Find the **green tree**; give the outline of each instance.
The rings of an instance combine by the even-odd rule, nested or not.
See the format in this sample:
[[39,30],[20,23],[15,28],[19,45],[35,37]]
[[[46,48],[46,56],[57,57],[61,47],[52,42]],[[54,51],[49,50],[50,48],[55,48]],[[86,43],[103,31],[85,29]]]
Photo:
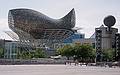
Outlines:
[[22,53],[21,53],[19,58],[24,59],[31,59],[30,53],[27,51],[22,51]]
[[93,46],[87,45],[80,45],[78,44],[74,46],[75,54],[76,59],[83,62],[90,61],[94,61],[95,57],[95,50],[91,47]]
[[3,58],[4,56],[4,49],[2,48],[0,48],[0,58]]
[[115,53],[114,49],[104,49],[103,51],[102,49],[103,57],[103,61],[113,61],[114,57],[114,51]]
[[58,54],[63,55],[61,56],[66,56],[69,61],[70,56],[71,57],[73,57],[75,52],[74,51],[73,47],[70,45],[65,45],[64,47],[60,48],[57,50]]
[[60,55],[65,56],[69,59],[69,57],[74,57],[74,60],[78,60],[83,62],[88,61],[89,61],[93,62],[95,58],[95,49],[91,48],[93,47],[89,45],[84,45],[76,44],[72,46],[70,45],[66,45],[63,47],[58,49],[57,51]]
[[38,48],[35,50],[35,52],[33,56],[35,58],[44,58],[45,56],[45,54],[43,50],[44,49]]
[[45,55],[44,51],[40,48],[38,48],[38,49],[30,51],[26,51],[24,50],[18,52],[18,58],[21,59],[26,59],[39,58],[44,58],[45,56]]

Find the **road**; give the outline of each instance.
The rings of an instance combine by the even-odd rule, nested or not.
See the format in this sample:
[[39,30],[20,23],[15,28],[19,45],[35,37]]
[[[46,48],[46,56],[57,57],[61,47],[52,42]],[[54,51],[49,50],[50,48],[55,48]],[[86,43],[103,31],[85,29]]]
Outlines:
[[115,68],[103,67],[87,66],[82,66],[66,65],[0,65],[0,75],[120,75],[120,68]]

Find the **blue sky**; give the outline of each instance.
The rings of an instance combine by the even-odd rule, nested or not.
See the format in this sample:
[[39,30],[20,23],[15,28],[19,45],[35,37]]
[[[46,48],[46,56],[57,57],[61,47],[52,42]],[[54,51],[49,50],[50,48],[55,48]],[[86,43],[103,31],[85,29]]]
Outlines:
[[117,21],[114,27],[115,27],[119,28],[119,32],[120,32],[120,0],[0,0],[0,38],[9,39],[11,38],[7,36],[8,35],[3,32],[6,31],[10,31],[7,20],[8,12],[10,9],[19,8],[29,8],[40,12],[52,18],[53,18],[57,19],[62,17],[68,13],[72,8],[75,8],[76,18],[76,27],[84,28],[79,32],[85,33],[86,38],[87,37],[90,37],[94,32],[96,27],[98,27],[103,24],[103,20],[105,16],[111,15],[115,16]]

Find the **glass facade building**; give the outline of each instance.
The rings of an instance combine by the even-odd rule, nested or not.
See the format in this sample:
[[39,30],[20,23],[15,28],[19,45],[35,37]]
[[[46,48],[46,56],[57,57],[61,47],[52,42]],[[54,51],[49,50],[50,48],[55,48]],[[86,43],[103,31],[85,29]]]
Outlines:
[[17,53],[18,49],[18,42],[5,42],[4,57],[6,59],[13,59],[17,58],[17,54],[18,52]]
[[85,37],[85,35],[80,33],[76,33],[78,32],[75,33],[71,36],[66,39],[65,39],[63,43],[73,43],[73,40],[80,39],[84,39]]

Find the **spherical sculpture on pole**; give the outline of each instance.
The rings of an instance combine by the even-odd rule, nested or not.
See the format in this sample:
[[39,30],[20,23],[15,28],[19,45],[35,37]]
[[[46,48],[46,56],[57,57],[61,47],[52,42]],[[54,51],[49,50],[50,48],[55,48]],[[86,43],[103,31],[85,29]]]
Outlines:
[[114,16],[110,15],[104,18],[104,24],[109,27],[114,26],[114,25],[116,22],[116,20]]

